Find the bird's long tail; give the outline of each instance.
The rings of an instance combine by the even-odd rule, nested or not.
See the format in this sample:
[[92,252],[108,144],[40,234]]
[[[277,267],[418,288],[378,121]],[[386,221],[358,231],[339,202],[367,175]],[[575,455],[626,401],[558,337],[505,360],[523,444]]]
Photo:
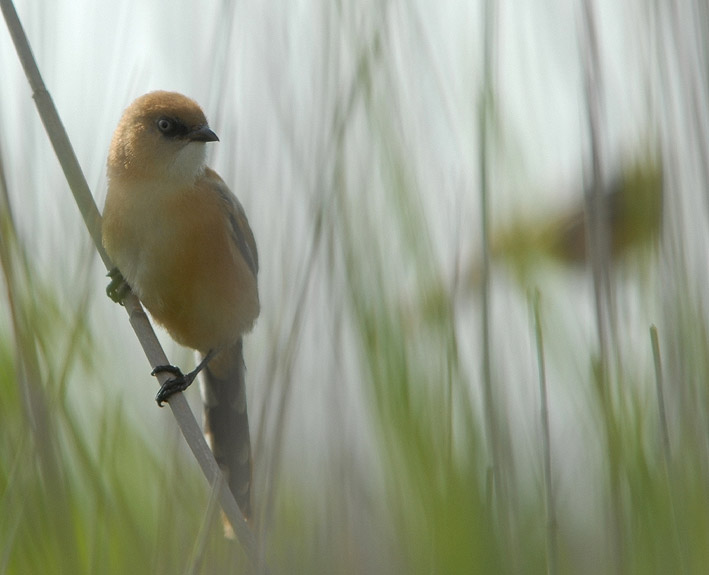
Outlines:
[[251,515],[251,497],[252,459],[247,409],[242,339],[240,338],[237,343],[220,351],[209,363],[202,372],[201,385],[204,408],[204,431],[206,439],[227,480],[229,487],[245,518],[249,519]]

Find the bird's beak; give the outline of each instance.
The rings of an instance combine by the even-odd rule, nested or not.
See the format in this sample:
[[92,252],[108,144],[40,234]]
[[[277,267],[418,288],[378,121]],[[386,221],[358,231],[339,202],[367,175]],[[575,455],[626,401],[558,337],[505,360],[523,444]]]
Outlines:
[[208,125],[204,125],[196,128],[192,130],[186,135],[187,139],[191,141],[204,142],[208,142],[219,141],[218,136],[210,129]]

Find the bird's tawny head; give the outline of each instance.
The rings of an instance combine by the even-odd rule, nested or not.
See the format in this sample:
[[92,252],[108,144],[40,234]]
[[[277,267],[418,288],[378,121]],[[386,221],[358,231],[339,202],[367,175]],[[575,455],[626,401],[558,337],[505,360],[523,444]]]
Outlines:
[[219,139],[209,127],[203,111],[195,101],[175,92],[155,91],[137,98],[125,111],[113,135],[108,160],[108,180],[127,178],[138,179],[165,178],[181,182],[191,182],[204,171],[206,152],[204,144]]

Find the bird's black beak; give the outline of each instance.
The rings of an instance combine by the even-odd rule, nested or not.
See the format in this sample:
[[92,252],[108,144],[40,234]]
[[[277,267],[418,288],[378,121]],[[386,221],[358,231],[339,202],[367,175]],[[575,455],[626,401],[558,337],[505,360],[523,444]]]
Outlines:
[[204,125],[193,129],[186,136],[188,140],[200,142],[208,142],[219,141],[218,136],[210,129],[208,125]]

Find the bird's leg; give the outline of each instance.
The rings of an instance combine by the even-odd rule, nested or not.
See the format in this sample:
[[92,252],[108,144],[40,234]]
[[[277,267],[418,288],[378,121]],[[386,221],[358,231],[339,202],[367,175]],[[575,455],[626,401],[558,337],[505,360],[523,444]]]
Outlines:
[[123,300],[127,294],[131,291],[131,289],[116,266],[106,275],[112,279],[106,289],[107,296],[115,302],[123,306]]
[[174,376],[165,381],[162,385],[155,398],[160,408],[164,402],[168,401],[169,397],[178,392],[184,391],[191,385],[196,377],[208,363],[212,359],[215,354],[214,350],[210,350],[196,367],[195,369],[187,374],[183,374],[181,370],[177,367],[172,365],[161,365],[157,366],[152,370],[151,375],[155,376],[159,373],[167,372]]

